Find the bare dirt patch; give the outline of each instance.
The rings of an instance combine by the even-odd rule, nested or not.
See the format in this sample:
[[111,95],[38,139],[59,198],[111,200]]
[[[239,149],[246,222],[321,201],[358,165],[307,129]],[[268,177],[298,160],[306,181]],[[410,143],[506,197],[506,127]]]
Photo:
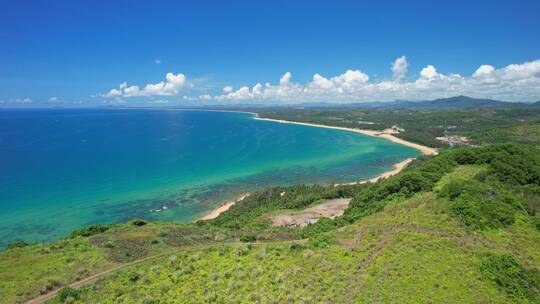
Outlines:
[[345,210],[348,206],[351,199],[349,198],[340,198],[336,199],[327,200],[322,203],[300,211],[285,211],[270,217],[273,227],[304,227],[317,221],[322,217],[333,218],[342,215]]

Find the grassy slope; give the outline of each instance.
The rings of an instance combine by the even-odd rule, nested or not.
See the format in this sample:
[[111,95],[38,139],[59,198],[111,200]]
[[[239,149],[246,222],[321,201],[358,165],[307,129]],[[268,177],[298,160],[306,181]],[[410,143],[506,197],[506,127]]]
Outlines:
[[482,166],[460,166],[438,182],[433,192],[421,193],[328,234],[323,242],[309,242],[305,244],[283,243],[243,245],[217,245],[205,249],[180,252],[160,260],[142,264],[122,271],[110,278],[83,289],[80,294],[80,303],[156,303],[160,302],[191,303],[215,302],[220,303],[281,303],[285,302],[304,303],[320,302],[353,303],[488,303],[531,302],[525,298],[512,298],[494,282],[483,279],[480,267],[484,257],[489,252],[515,255],[521,264],[536,268],[540,265],[540,235],[526,218],[503,229],[475,232],[466,227],[450,212],[448,202],[437,194],[448,182],[458,179],[467,180],[486,168]]
[[106,260],[104,252],[91,244],[86,238],[66,241],[61,241],[51,245],[40,244],[6,251],[0,253],[0,294],[2,294],[1,303],[14,303],[19,299],[24,299],[52,289],[112,266],[112,262]]
[[[296,187],[263,191],[210,222],[191,225],[152,223],[143,226],[119,225],[103,233],[86,238],[80,237],[47,245],[33,245],[0,253],[0,291],[9,304],[36,294],[53,280],[64,283],[71,281],[77,276],[94,273],[115,263],[124,263],[173,249],[178,251],[157,259],[131,266],[82,288],[72,297],[59,297],[49,302],[104,303],[230,303],[332,302],[337,303],[400,303],[404,302],[469,303],[539,303],[540,273],[540,233],[533,212],[524,210],[523,199],[535,208],[539,207],[540,195],[530,194],[529,185],[537,188],[540,183],[539,152],[533,148],[521,146],[501,146],[493,148],[470,149],[459,152],[445,152],[436,159],[414,163],[399,175],[371,186],[341,189]],[[260,221],[267,214],[281,208],[300,208],[308,206],[319,199],[344,194],[355,195],[347,214],[333,224],[313,225],[318,229],[268,231]],[[495,227],[478,229],[466,220],[482,221],[478,216],[500,217]],[[459,204],[461,196],[454,197],[457,188],[459,196],[467,194],[473,184],[471,205],[482,204],[480,209],[468,209]],[[239,244],[238,239],[247,233],[265,241],[254,244]],[[497,202],[507,206],[493,214],[491,202]],[[302,233],[310,240],[294,241]],[[85,265],[88,256],[92,265]]]

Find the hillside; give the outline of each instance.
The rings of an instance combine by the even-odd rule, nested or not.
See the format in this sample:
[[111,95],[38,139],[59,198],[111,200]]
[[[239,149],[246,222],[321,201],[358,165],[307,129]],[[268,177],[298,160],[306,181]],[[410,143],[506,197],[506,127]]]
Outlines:
[[[398,175],[372,185],[335,187],[303,186],[270,189],[248,197],[214,220],[184,225],[138,221],[115,226],[95,226],[74,232],[72,238],[51,244],[28,245],[16,244],[0,254],[0,290],[6,303],[17,303],[77,281],[76,289],[64,288],[49,303],[284,303],[401,303],[405,302],[434,303],[540,303],[540,219],[537,214],[540,209],[540,150],[529,146],[506,144],[479,148],[471,148],[446,151],[434,158],[418,160]],[[303,209],[327,198],[354,197],[344,215],[334,220],[324,219],[305,228],[271,228],[264,216],[283,209]],[[88,282],[84,278],[103,271],[110,271]]]
[[459,109],[482,108],[506,108],[524,106],[528,104],[520,103],[514,103],[498,101],[490,99],[483,99],[473,98],[466,96],[454,96],[454,97],[435,99],[436,100],[417,102],[419,103],[408,102],[407,106],[411,108],[452,109]]

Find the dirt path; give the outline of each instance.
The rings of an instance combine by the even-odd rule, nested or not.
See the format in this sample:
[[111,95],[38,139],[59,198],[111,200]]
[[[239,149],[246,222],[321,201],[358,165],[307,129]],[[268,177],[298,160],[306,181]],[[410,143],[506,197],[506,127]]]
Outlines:
[[351,199],[349,198],[340,198],[336,199],[327,200],[322,203],[300,211],[285,211],[279,214],[273,215],[271,219],[273,227],[304,227],[317,221],[322,217],[333,218],[342,215],[345,210],[348,206]]
[[26,301],[24,304],[35,304],[42,303],[46,301],[55,297],[60,290],[64,287],[78,288],[117,271],[124,268],[138,264],[144,262],[168,255],[178,251],[201,247],[205,247],[202,245],[198,246],[194,246],[188,247],[178,248],[147,257],[128,263],[122,264],[118,264],[109,269],[99,273],[90,276],[57,289],[52,290],[47,293]]
[[[105,277],[118,271],[131,266],[152,260],[153,260],[181,251],[195,249],[201,249],[217,245],[219,243],[211,243],[213,244],[196,245],[177,248],[147,257],[128,263],[116,265],[109,269],[99,273],[90,276],[57,289],[52,290],[47,293],[23,302],[25,304],[38,304],[54,298],[63,287],[79,288],[83,286]],[[307,240],[290,240],[286,241],[280,241],[260,242],[263,243],[305,243]],[[242,242],[230,242],[226,245],[232,245],[247,244]]]

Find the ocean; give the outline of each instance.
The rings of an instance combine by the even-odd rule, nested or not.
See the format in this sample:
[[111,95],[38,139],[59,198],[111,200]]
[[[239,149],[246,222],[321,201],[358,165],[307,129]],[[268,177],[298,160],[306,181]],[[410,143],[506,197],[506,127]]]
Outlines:
[[51,241],[67,236],[74,229],[94,223],[119,223],[134,218],[183,222],[194,220],[226,200],[245,192],[272,186],[310,183],[349,182],[373,177],[392,168],[393,164],[404,159],[421,155],[417,150],[381,139],[345,131],[255,120],[253,114],[243,113],[154,109],[1,109],[0,115],[0,247],[16,239],[22,239],[29,242]]

